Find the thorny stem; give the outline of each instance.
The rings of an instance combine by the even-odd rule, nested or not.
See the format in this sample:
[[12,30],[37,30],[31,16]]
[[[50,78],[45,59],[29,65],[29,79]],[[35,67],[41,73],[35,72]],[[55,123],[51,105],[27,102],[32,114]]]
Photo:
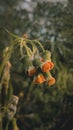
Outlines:
[[[41,43],[37,40],[32,40],[25,38],[23,38],[24,40],[25,41],[28,43],[28,41],[31,45],[31,42],[35,42],[36,43],[41,47],[42,51],[44,51],[44,48]],[[16,36],[18,35],[13,34],[6,29],[5,29],[11,36],[18,39],[22,39],[22,37]]]
[[[13,37],[16,38],[11,42],[10,46],[9,46],[7,51],[3,53],[5,54],[4,55],[2,63],[0,66],[0,78],[2,75],[2,73],[5,65],[7,61],[9,61],[13,52],[15,45],[19,46],[18,45],[20,46],[20,53],[22,57],[24,57],[23,48],[23,46],[26,50],[26,54],[29,56],[33,56],[33,54],[34,54],[36,50],[38,50],[37,46],[35,44],[39,45],[43,52],[45,50],[41,43],[37,40],[32,40],[25,38],[20,37],[15,35],[11,33],[6,29],[5,29],[8,33],[9,34]],[[33,83],[33,81],[31,85],[30,85],[27,97],[27,100],[28,102],[30,98],[30,94],[32,90]],[[2,130],[2,123],[3,113],[1,113],[1,109],[1,108],[0,109],[0,114],[1,114],[0,121],[0,130]],[[8,121],[6,128],[6,130],[8,130],[9,123]],[[0,107],[1,107],[1,92],[0,94]],[[30,47],[31,44],[31,49]]]

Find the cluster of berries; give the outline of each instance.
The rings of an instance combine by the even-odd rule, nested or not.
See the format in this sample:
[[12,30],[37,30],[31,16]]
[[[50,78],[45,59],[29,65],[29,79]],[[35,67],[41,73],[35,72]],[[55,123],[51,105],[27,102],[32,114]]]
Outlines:
[[25,68],[27,72],[28,76],[31,76],[29,77],[34,76],[34,83],[37,84],[41,84],[45,82],[48,82],[46,83],[50,86],[54,84],[55,83],[55,79],[56,78],[52,77],[50,70],[52,70],[54,68],[54,64],[51,60],[51,52],[47,50],[44,51],[39,54],[38,52],[38,56],[36,53],[33,57],[34,58],[32,58],[28,56],[24,58]]

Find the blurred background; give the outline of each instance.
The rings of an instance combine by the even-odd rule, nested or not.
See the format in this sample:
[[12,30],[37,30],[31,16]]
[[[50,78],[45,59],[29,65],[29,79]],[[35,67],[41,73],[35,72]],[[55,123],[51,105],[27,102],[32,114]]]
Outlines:
[[9,45],[12,39],[7,33],[4,28],[6,28],[11,32],[19,36],[21,36],[26,33],[27,33],[30,39],[37,39],[42,43],[44,47],[52,52],[52,59],[55,64],[55,68],[53,69],[52,74],[56,79],[56,84],[51,87],[45,86],[37,85],[33,87],[31,80],[28,79],[24,73],[24,71],[22,67],[22,62],[15,64],[18,58],[18,51],[15,51],[13,55],[11,60],[14,65],[12,70],[11,73],[12,74],[11,79],[12,84],[15,96],[16,95],[20,95],[21,96],[16,116],[17,118],[17,123],[19,127],[19,130],[73,130],[73,51],[73,0],[15,0],[0,0],[0,64],[2,60],[2,51],[5,47]]

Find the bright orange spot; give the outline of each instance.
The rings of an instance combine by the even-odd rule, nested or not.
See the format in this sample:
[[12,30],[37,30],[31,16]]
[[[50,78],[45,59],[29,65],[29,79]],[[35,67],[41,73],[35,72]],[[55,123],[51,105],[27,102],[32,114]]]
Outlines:
[[39,84],[37,83],[42,83],[46,81],[43,75],[41,74],[40,74],[35,78],[34,83]]
[[52,69],[53,69],[54,65],[54,63],[52,62],[47,62],[41,66],[43,67],[41,68],[43,72],[46,72]]
[[37,71],[37,70],[38,69],[34,68],[30,70],[29,69],[28,74],[29,76],[33,76]]
[[47,82],[50,87],[52,85],[55,84],[56,80],[55,82],[55,78],[51,77]]

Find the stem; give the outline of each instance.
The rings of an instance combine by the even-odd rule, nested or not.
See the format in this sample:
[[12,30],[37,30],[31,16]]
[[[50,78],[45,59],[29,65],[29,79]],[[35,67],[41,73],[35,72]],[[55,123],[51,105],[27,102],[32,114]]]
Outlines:
[[0,130],[2,130],[2,116],[1,105],[2,107],[1,102],[1,91],[2,87],[0,83]]
[[[10,58],[13,51],[13,49],[16,43],[14,42],[17,41],[18,41],[18,39],[14,39],[16,40],[12,41],[10,46],[3,59],[3,61],[0,67],[0,76],[1,76],[4,66],[6,63]],[[14,44],[13,45],[13,43],[14,43]]]
[[33,53],[29,47],[27,47],[29,52],[32,57]]
[[[24,40],[30,43],[32,42],[36,42],[38,45],[39,43],[39,45],[44,52],[45,49],[44,48],[38,40],[31,40],[24,38],[23,37]],[[13,37],[18,39],[22,39],[22,38],[14,34],[13,34],[10,32],[5,28],[6,32]]]
[[48,75],[46,76],[49,76],[50,79],[52,76],[49,70],[46,74]]
[[29,42],[30,43],[27,42],[28,45],[29,43],[32,47],[32,52],[30,48],[29,49],[30,54],[33,55],[34,55],[34,54],[38,49],[36,45],[34,43],[34,41],[33,43],[30,39]]
[[[1,112],[1,108],[0,108],[0,130],[2,130],[2,112]],[[1,101],[0,101],[0,105],[1,105]],[[1,97],[0,100],[1,100]],[[1,106],[0,106],[1,107]]]
[[36,43],[41,47],[42,51],[45,51],[44,47],[42,45],[38,40],[34,40],[35,44]]
[[23,58],[24,55],[23,52],[23,39],[22,37],[20,44],[20,52]]
[[28,49],[27,45],[24,44],[24,46],[26,50],[28,56],[30,56],[31,55],[29,51],[29,47]]
[[5,28],[5,31],[10,35],[15,38],[22,38],[10,32]]
[[6,130],[8,130],[9,122],[8,120],[6,127]]
[[41,43],[37,40],[33,40],[25,39],[24,37],[24,40],[33,46],[34,46],[34,42],[37,43],[41,48],[43,52],[45,50]]
[[2,130],[2,119],[0,122],[0,130]]
[[33,81],[34,83],[34,78],[32,82],[30,85],[27,96],[26,101],[29,102],[31,93],[34,85]]

